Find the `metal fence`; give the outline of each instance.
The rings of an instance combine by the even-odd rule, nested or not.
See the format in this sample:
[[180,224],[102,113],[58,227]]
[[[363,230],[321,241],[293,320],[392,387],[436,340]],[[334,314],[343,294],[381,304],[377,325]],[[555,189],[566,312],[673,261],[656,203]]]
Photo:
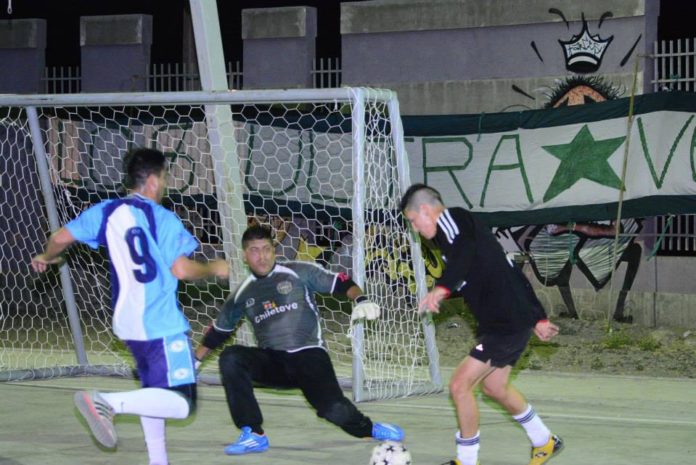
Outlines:
[[[652,82],[654,92],[677,90],[696,92],[696,38],[656,41],[653,45],[653,52],[651,56],[654,78]],[[200,81],[196,65],[181,63],[167,63],[165,64],[153,64],[146,74],[148,91],[187,91],[200,89]],[[80,67],[60,66],[46,68],[43,79],[46,93],[78,93],[81,88]],[[340,87],[342,83],[342,71],[340,57],[315,59],[311,70],[313,88],[333,88]],[[230,89],[243,89],[243,75],[241,62],[227,62],[227,76]],[[134,76],[134,79],[141,79],[141,76]]]
[[656,41],[653,46],[653,52],[652,56],[654,76],[652,83],[654,92],[665,91],[696,91],[696,38],[689,38],[666,41]]
[[337,58],[321,58],[313,60],[313,68],[311,72],[313,79],[314,88],[336,88],[341,86],[342,78],[342,73],[340,61],[340,58],[336,57]]
[[[654,78],[652,82],[654,92],[675,91],[685,91],[692,92],[696,91],[696,38],[685,38],[666,41],[656,41],[653,45],[653,52],[651,56]],[[661,239],[656,251],[657,255],[696,256],[696,215],[690,214],[661,216],[656,218],[656,232]]]
[[[159,92],[176,91],[188,91],[201,90],[200,79],[197,66],[185,63],[166,63],[164,64],[151,64],[147,72],[142,75],[137,75],[132,77],[133,82],[145,79],[147,86],[147,91]],[[43,79],[44,85],[44,92],[48,94],[65,94],[81,92],[81,75],[79,66],[55,66],[45,68]],[[243,77],[240,61],[226,63],[226,71],[229,89],[242,89],[243,83]]]
[[696,256],[696,214],[683,214],[681,215],[668,215],[656,217],[656,229],[655,234],[659,242],[656,251],[656,255],[675,256]]
[[43,77],[44,85],[44,92],[48,94],[56,94],[77,93],[81,92],[81,75],[79,66],[54,66],[45,68]]
[[[147,91],[159,92],[178,91],[193,91],[201,89],[200,78],[197,65],[189,63],[162,63],[150,65],[149,70],[143,75],[133,77],[133,82],[145,79],[147,86]],[[48,94],[56,94],[77,93],[81,92],[81,75],[79,66],[56,66],[45,68],[43,79],[44,83],[44,92]],[[341,86],[341,71],[339,58],[320,58],[314,60],[311,72],[313,85],[314,88],[337,88]],[[243,89],[243,76],[242,67],[239,61],[227,62],[226,69],[229,89]]]
[[[150,72],[147,78],[147,90],[155,92],[184,91],[190,91],[201,90],[200,75],[199,77],[198,68],[195,64],[185,63],[168,63],[164,64],[152,64]],[[239,61],[227,62],[226,69],[228,88],[238,90],[242,89],[243,83],[243,77],[241,69],[241,65]]]

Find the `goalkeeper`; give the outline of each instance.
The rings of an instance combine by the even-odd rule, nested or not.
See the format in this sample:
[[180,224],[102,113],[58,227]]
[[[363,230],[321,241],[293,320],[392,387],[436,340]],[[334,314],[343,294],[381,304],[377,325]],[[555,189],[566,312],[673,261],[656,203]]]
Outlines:
[[243,256],[252,273],[225,303],[215,321],[209,328],[195,354],[197,360],[202,360],[207,354],[227,340],[242,317],[246,317],[250,322],[257,340],[257,347],[234,345],[225,348],[219,359],[219,367],[229,409],[234,423],[241,431],[238,440],[224,448],[227,455],[237,455],[266,451],[270,444],[262,427],[263,417],[253,389],[255,383],[270,387],[287,388],[299,388],[319,416],[335,424],[351,435],[360,438],[371,437],[377,440],[403,440],[403,433],[399,426],[373,422],[363,414],[343,395],[322,337],[319,312],[314,296],[315,292],[346,296],[355,302],[351,319],[375,319],[379,317],[379,307],[364,296],[361,289],[346,275],[332,273],[313,263],[295,261],[277,262],[270,227],[254,225],[248,228],[242,236]]

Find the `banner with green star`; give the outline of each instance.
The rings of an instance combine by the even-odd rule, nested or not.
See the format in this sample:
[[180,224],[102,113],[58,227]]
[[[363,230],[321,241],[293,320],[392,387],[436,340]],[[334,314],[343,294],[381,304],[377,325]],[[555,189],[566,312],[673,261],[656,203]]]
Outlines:
[[440,190],[449,206],[462,206],[480,214],[492,225],[504,226],[558,222],[616,219],[620,198],[623,218],[696,212],[696,96],[692,93],[659,93],[635,97],[633,124],[628,128],[629,98],[565,108],[508,113],[452,116],[423,116],[403,118],[412,182],[423,182]]

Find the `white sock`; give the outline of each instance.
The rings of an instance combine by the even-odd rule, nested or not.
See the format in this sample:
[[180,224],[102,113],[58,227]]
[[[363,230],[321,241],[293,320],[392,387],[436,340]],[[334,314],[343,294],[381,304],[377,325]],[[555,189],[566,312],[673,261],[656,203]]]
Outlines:
[[542,446],[548,442],[551,436],[551,432],[536,413],[529,403],[526,410],[518,415],[514,415],[513,418],[524,428],[529,439],[534,447],[538,447]]
[[480,446],[480,432],[477,431],[476,435],[470,438],[462,438],[460,432],[458,431],[455,436],[457,454],[457,458],[461,463],[463,465],[476,465],[478,460],[478,454]]
[[168,465],[168,458],[166,448],[166,443],[165,420],[161,418],[156,418],[141,416],[140,420],[144,435],[149,458],[149,465]]
[[170,390],[159,388],[144,388],[132,391],[108,393],[100,393],[103,398],[108,402],[117,414],[131,414],[159,418],[163,418],[182,419],[187,417],[189,413],[189,404],[183,396],[176,392]]

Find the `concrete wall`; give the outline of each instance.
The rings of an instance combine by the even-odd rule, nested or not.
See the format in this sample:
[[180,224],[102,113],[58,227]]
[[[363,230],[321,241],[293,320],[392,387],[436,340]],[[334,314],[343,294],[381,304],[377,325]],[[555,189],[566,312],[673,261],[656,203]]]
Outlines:
[[146,77],[150,63],[150,51],[152,40],[152,16],[135,14],[133,15],[119,15],[82,17],[80,21],[80,32],[82,87],[82,92],[116,92],[143,91],[147,89]]
[[46,30],[46,20],[41,19],[0,20],[0,62],[4,71],[0,74],[0,93],[43,93],[44,85],[42,81],[45,66]]
[[244,89],[273,88],[305,88],[313,86],[311,72],[313,60],[315,58],[317,21],[316,9],[311,7],[283,7],[279,8],[247,9],[242,11],[242,36],[243,40],[244,80]]
[[[589,35],[604,41],[610,40],[594,73],[605,76],[616,86],[631,82],[635,60],[638,59],[641,83],[646,90],[650,84],[642,76],[644,61],[636,56],[648,52],[656,35],[658,0],[564,2],[541,0],[480,1],[476,0],[376,0],[367,2],[343,3],[341,9],[343,84],[393,88],[399,93],[402,114],[438,114],[492,112],[519,106],[539,109],[546,101],[540,88],[547,91],[556,79],[572,75],[560,41],[569,41],[583,30],[583,17],[587,22]],[[527,93],[529,97],[513,90],[513,86]]]
[[[567,75],[524,78],[432,81],[404,83],[371,83],[362,85],[392,89],[398,94],[402,115],[441,115],[480,113],[492,113],[515,110],[515,111],[540,108],[546,103],[545,93],[553,89],[558,81],[564,79]],[[633,80],[633,72],[604,75],[604,77],[615,85],[627,89],[631,88]],[[524,96],[514,90],[513,85],[534,96],[534,100]],[[643,75],[639,72],[637,79],[639,89],[643,82]]]

